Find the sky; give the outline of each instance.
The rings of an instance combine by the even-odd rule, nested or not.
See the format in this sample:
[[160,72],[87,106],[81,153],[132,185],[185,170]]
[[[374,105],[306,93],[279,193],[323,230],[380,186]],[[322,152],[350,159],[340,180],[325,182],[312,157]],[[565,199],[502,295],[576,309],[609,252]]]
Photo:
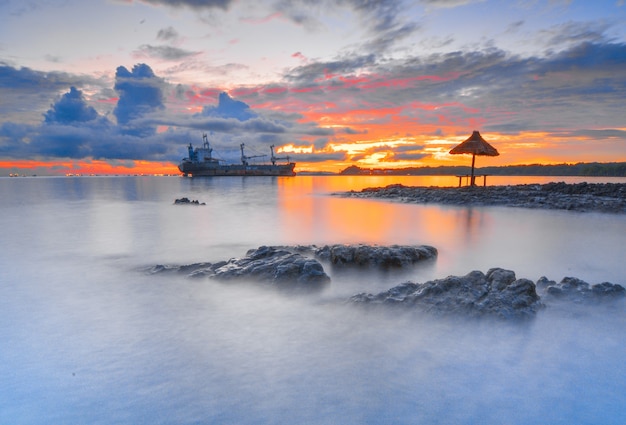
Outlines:
[[477,159],[477,166],[626,161],[626,0],[330,0],[0,0],[0,176],[15,173],[31,175],[175,173],[189,143],[200,146],[203,133],[207,133],[216,157],[236,164],[242,142],[248,155],[269,155],[269,146],[298,164],[295,171],[339,171],[354,165],[364,168],[394,168],[469,164],[467,155],[449,155],[449,150],[477,130],[501,155]]

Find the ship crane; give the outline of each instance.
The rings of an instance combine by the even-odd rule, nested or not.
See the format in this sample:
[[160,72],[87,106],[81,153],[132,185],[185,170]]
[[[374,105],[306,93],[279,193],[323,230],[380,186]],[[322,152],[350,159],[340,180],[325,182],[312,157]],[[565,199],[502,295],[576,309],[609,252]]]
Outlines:
[[263,157],[267,155],[260,155],[246,156],[244,152],[244,143],[241,143],[240,147],[241,151],[241,161],[244,166],[248,166],[249,165],[248,160],[254,158]]
[[274,145],[272,145],[270,146],[271,152],[271,159],[272,165],[275,165],[277,159],[278,160],[286,160],[288,163],[290,159],[289,156],[283,157],[276,157],[274,154]]

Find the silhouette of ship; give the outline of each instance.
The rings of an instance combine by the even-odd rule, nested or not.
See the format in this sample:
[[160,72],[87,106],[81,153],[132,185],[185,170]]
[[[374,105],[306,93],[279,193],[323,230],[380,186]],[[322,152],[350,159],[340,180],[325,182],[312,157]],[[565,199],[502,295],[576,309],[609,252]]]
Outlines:
[[[188,157],[183,159],[178,167],[184,176],[200,177],[201,176],[295,176],[294,168],[296,164],[289,161],[289,157],[278,157],[274,155],[274,145],[270,146],[271,152],[270,163],[264,164],[250,164],[249,160],[253,158],[265,157],[267,155],[262,155],[246,156],[244,152],[244,144],[240,144],[241,154],[241,164],[227,164],[211,155],[213,150],[210,146],[207,135],[203,133],[203,146],[194,148],[190,142],[188,149]],[[286,161],[286,163],[278,164],[277,161]]]

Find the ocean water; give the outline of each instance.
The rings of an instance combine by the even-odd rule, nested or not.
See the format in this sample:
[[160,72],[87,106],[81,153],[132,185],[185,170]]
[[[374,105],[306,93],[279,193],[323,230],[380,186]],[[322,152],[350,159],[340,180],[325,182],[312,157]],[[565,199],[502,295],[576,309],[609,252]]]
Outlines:
[[[535,320],[522,324],[445,319],[392,311],[364,310],[343,302],[358,292],[378,292],[409,280],[417,282],[497,267],[514,270],[518,277],[559,279],[572,275],[593,283],[608,281],[626,286],[626,216],[492,207],[450,207],[340,198],[332,193],[394,183],[455,186],[456,178],[384,177],[299,176],[295,178],[218,178],[142,177],[0,178],[0,424],[530,424],[621,424],[626,422],[626,309],[623,302],[607,306],[554,305],[539,312]],[[333,281],[322,293],[291,297],[256,285],[229,285],[171,275],[149,275],[144,270],[157,264],[180,264],[225,260],[262,245],[331,243],[428,244],[440,250],[438,260],[402,271],[385,273],[328,271]],[[490,178],[489,184],[556,181],[576,182],[574,178]],[[184,196],[207,203],[203,206],[173,205],[174,200]]]

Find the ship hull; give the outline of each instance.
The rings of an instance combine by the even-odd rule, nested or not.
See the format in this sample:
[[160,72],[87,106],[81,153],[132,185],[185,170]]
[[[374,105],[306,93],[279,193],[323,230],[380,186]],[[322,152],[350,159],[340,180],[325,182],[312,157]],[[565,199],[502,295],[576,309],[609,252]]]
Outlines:
[[185,176],[200,177],[223,176],[296,176],[294,169],[295,163],[276,165],[263,164],[261,165],[213,165],[207,166],[201,163],[187,162],[182,162],[178,168]]

